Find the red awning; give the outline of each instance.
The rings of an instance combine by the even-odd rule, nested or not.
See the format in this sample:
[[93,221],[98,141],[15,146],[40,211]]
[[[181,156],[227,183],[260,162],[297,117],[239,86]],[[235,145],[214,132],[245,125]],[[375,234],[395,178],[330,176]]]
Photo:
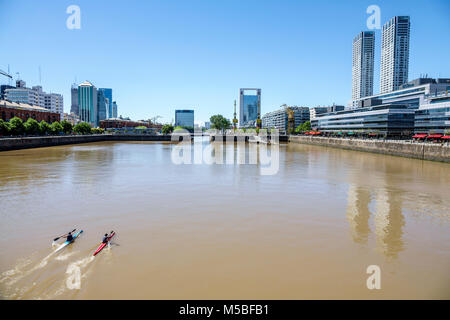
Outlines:
[[433,135],[428,135],[427,138],[440,138],[443,136],[439,134],[435,134]]
[[446,136],[442,136],[441,139],[450,139],[450,135],[444,135]]
[[427,136],[427,134],[417,134],[412,137],[413,138],[426,138]]

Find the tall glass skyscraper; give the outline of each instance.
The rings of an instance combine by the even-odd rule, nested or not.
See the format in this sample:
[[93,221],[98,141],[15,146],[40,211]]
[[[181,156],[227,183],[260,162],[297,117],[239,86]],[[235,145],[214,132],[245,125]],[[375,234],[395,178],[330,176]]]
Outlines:
[[109,101],[107,112],[107,118],[112,118],[113,116],[113,104],[112,93],[112,89],[110,88],[99,88],[98,91],[102,91],[105,98],[107,98]]
[[102,90],[98,90],[97,98],[98,112],[98,120],[100,121],[109,118],[108,114],[109,104],[109,99],[105,97],[105,92]]
[[[253,122],[256,124],[257,117],[258,113],[258,106],[261,102],[261,89],[252,89],[244,88],[240,90],[240,115],[239,124],[241,128]],[[253,91],[257,94],[245,94],[246,91]]]
[[80,120],[89,123],[94,127],[98,127],[99,123],[98,116],[98,107],[97,88],[93,84],[87,81],[78,86],[78,94],[79,112]]
[[401,85],[408,82],[409,60],[410,25],[410,16],[396,16],[389,20],[382,28],[382,40],[380,84],[380,93],[384,93],[398,90]]
[[355,100],[364,97],[373,95],[374,60],[375,34],[373,31],[360,32],[353,40],[352,63],[352,100]]

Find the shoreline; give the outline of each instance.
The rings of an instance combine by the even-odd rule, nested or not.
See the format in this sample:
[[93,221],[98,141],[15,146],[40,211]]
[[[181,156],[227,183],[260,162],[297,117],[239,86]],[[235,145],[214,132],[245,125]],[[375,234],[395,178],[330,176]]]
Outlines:
[[[405,141],[401,140],[374,140],[351,138],[337,138],[310,136],[295,136],[291,135],[286,139],[288,143],[292,143],[305,144],[337,148],[350,150],[398,156],[417,159],[450,163],[450,144],[443,144],[416,142],[409,140]],[[139,141],[172,142],[172,135],[114,135],[102,134],[100,135],[82,135],[30,137],[8,138],[0,138],[0,152],[24,149],[76,144],[107,141]]]
[[425,143],[421,142],[415,142],[412,140],[375,140],[351,138],[340,138],[301,136],[289,136],[289,142],[292,143],[305,144],[329,147],[358,151],[374,153],[425,160],[450,163],[450,144]]

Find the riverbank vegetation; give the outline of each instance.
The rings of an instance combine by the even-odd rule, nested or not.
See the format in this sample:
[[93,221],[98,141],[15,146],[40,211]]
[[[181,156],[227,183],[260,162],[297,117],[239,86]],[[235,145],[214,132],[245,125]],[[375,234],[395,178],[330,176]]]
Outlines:
[[0,136],[35,136],[58,135],[67,135],[76,134],[80,135],[93,134],[103,134],[105,129],[99,128],[92,128],[90,124],[82,122],[74,126],[69,122],[65,120],[60,122],[56,121],[50,124],[43,120],[39,122],[34,119],[30,118],[24,123],[21,118],[15,117],[8,122],[0,119]]

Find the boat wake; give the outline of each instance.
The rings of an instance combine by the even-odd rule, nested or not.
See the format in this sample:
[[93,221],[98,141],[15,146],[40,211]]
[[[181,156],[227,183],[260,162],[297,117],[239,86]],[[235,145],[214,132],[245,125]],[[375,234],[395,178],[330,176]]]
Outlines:
[[81,288],[82,279],[86,279],[89,264],[95,259],[92,255],[72,262],[67,266],[66,261],[71,257],[90,254],[91,250],[87,252],[74,251],[54,256],[55,252],[51,253],[42,259],[37,261],[31,258],[22,260],[12,269],[6,271],[0,274],[0,299],[55,299],[72,290],[74,294]]

